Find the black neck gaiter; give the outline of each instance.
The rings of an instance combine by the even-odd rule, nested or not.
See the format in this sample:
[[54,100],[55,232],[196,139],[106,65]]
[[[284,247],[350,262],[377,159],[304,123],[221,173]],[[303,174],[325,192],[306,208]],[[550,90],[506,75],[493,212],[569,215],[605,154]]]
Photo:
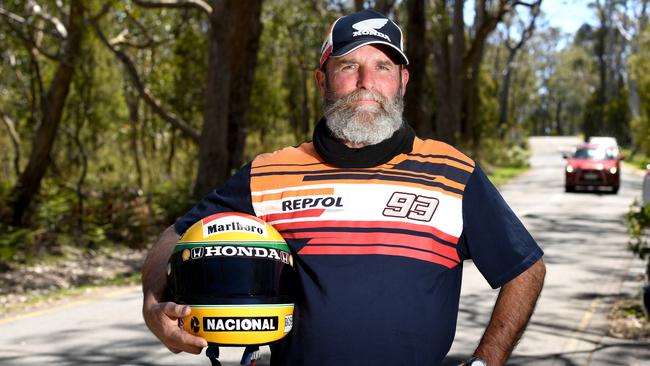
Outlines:
[[333,136],[331,130],[327,127],[325,118],[321,118],[314,130],[313,139],[315,150],[327,163],[340,168],[366,168],[378,166],[386,163],[401,153],[408,153],[412,150],[415,134],[412,128],[406,122],[389,138],[375,145],[370,145],[360,148],[351,148],[342,143]]

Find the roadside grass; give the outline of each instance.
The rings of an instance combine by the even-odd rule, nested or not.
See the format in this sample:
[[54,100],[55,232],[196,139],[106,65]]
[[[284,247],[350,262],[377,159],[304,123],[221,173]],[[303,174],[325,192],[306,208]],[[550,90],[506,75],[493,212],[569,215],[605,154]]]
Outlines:
[[621,153],[625,158],[624,162],[634,167],[645,171],[650,163],[650,157],[638,152],[634,153],[633,151],[628,148],[622,148]]
[[630,339],[650,339],[650,321],[645,315],[642,303],[640,299],[636,298],[634,299],[625,299],[617,301],[613,306],[608,316],[609,326],[609,331],[610,335],[617,338]]
[[11,313],[22,312],[65,301],[68,299],[81,297],[89,293],[101,291],[102,288],[127,286],[139,283],[140,279],[139,267],[144,253],[140,250],[121,246],[112,246],[106,245],[92,249],[68,245],[57,248],[56,252],[32,257],[21,263],[17,261],[8,268],[0,269],[0,284],[3,288],[0,293],[0,319]]
[[509,182],[509,181],[523,173],[529,169],[529,167],[493,167],[488,175],[488,176],[491,181],[495,186],[499,187]]
[[29,309],[38,308],[46,304],[50,304],[71,299],[80,297],[90,292],[106,287],[114,287],[135,285],[140,283],[140,273],[130,273],[128,274],[120,274],[112,278],[100,281],[90,284],[85,284],[69,288],[55,290],[40,294],[31,294],[27,293],[23,295],[26,299],[22,302],[5,306],[2,309],[3,316]]

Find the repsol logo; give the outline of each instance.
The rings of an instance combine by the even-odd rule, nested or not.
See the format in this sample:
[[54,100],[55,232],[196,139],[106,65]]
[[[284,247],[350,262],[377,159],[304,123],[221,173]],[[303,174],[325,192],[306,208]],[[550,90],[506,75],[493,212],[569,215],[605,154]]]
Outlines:
[[290,211],[315,208],[340,209],[344,208],[343,197],[341,196],[331,196],[327,197],[310,197],[282,200],[282,211]]
[[204,332],[213,332],[220,331],[224,332],[239,331],[276,331],[278,328],[278,317],[203,317],[203,328]]
[[205,257],[223,256],[228,257],[238,257],[261,258],[271,259],[280,261],[286,264],[290,264],[290,253],[272,248],[259,247],[237,246],[207,246],[203,247],[195,247],[191,249],[191,259],[199,259]]

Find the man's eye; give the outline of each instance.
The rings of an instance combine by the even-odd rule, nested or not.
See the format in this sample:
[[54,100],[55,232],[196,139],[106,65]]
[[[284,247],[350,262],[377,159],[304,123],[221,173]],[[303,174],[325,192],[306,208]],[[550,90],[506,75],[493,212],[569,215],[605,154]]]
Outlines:
[[342,68],[342,70],[354,70],[356,67],[356,65],[348,64],[350,65],[344,65]]

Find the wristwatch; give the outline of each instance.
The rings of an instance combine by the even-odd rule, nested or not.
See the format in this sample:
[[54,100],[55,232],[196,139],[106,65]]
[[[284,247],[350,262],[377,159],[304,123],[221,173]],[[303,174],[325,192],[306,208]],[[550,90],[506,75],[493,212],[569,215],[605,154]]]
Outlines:
[[473,357],[464,363],[465,366],[487,366],[487,362],[475,356]]

